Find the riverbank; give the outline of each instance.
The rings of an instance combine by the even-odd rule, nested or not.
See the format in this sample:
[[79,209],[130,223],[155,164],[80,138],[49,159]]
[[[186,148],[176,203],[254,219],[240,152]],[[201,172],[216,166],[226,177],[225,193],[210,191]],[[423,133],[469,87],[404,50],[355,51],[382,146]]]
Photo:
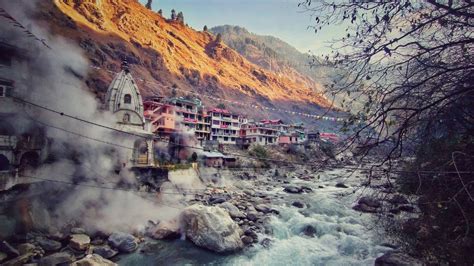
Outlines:
[[[143,221],[142,230],[135,230],[120,234],[116,232],[86,231],[77,224],[59,232],[30,232],[21,239],[8,239],[13,250],[24,250],[24,245],[31,245],[24,261],[41,263],[50,259],[61,259],[68,263],[82,258],[89,254],[97,254],[121,265],[153,265],[165,261],[171,264],[232,264],[236,265],[262,263],[280,265],[296,264],[303,265],[338,265],[342,264],[361,265],[373,264],[376,258],[393,249],[394,245],[385,235],[379,223],[379,210],[368,212],[362,212],[356,208],[360,203],[361,197],[379,189],[390,192],[381,185],[372,185],[362,190],[360,185],[365,179],[365,172],[339,168],[323,169],[315,166],[304,166],[297,168],[273,168],[256,171],[248,170],[222,170],[203,171],[201,178],[189,178],[190,173],[174,175],[169,183],[163,185],[158,204],[165,204],[175,208],[177,213],[191,205],[212,206],[225,210],[225,214],[240,228],[240,240],[243,248],[223,254],[211,251],[209,247],[195,245],[184,231],[178,215],[166,220]],[[14,251],[8,254],[14,261],[23,255],[15,257]],[[72,243],[78,239],[82,241],[80,245]]]

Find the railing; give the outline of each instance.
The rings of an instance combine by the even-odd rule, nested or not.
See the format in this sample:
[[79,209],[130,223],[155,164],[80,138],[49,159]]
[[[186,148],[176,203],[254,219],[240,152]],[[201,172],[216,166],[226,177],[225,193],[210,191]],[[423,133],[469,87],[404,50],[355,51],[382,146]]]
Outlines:
[[12,148],[12,149],[16,147],[18,139],[14,136],[2,135],[0,135],[0,147],[5,147]]

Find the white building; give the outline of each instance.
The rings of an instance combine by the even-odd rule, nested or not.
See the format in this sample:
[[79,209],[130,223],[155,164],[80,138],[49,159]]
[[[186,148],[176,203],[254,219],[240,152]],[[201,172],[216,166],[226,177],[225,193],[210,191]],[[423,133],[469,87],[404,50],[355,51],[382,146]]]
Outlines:
[[279,130],[275,128],[270,127],[262,123],[248,122],[250,123],[243,124],[241,128],[241,135],[244,140],[245,138],[245,143],[250,143],[250,144],[254,143],[262,145],[273,145],[278,144]]
[[139,89],[129,70],[128,64],[125,61],[122,65],[122,71],[117,74],[114,78],[108,89],[105,103],[106,109],[114,115],[115,119],[115,127],[120,130],[131,133],[138,136],[131,138],[136,138],[133,151],[130,155],[132,167],[149,167],[155,165],[153,146],[153,136],[149,121],[145,120],[143,102]]
[[216,108],[214,108],[207,113],[211,116],[211,140],[216,141],[222,144],[235,144],[240,135],[240,125],[241,119],[239,115],[235,114],[231,114],[228,110]]

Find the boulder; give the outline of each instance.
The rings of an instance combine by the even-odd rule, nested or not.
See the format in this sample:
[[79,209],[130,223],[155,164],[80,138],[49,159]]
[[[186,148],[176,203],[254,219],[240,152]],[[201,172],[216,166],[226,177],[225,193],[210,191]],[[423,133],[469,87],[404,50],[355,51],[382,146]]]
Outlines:
[[408,204],[409,202],[406,198],[405,196],[398,194],[393,196],[387,201],[394,205]]
[[212,205],[223,203],[227,201],[230,197],[227,195],[217,195],[215,196],[211,196],[211,198],[209,200],[209,204],[213,204]]
[[249,245],[253,243],[253,239],[251,237],[247,236],[243,236],[241,239],[242,241],[245,245]]
[[341,182],[340,182],[336,184],[335,187],[340,188],[348,188],[348,186]]
[[247,216],[246,216],[249,221],[253,221],[254,222],[256,221],[261,217],[259,213],[255,211],[251,211],[247,213]]
[[136,238],[132,235],[125,233],[119,232],[117,233],[113,233],[113,234],[109,236],[108,241],[110,245],[114,248],[118,249],[120,252],[129,253],[133,252],[134,251],[138,248],[138,244]]
[[304,208],[304,204],[303,203],[299,201],[296,201],[292,203],[292,206],[299,208]]
[[118,254],[118,252],[114,250],[107,245],[102,245],[104,246],[98,246],[94,247],[92,252],[95,254],[97,254],[104,258],[109,259],[113,257]]
[[60,265],[68,265],[74,261],[76,260],[76,259],[74,255],[68,252],[61,252],[59,253],[55,253],[48,256],[43,257],[39,262],[40,266]]
[[163,221],[159,223],[159,224],[148,229],[148,231],[147,235],[152,238],[155,239],[159,240],[168,239],[175,239],[180,238],[181,235],[179,226],[178,222],[176,220],[172,221]]
[[364,196],[359,199],[358,203],[361,204],[367,205],[367,206],[375,208],[379,208],[381,205],[380,201],[374,198],[366,196]]
[[36,250],[36,246],[30,243],[25,243],[18,245],[18,247],[17,248],[20,254],[23,255],[25,254],[34,252]]
[[237,218],[241,219],[246,217],[244,213],[243,212],[239,210],[239,208],[232,204],[228,202],[225,202],[221,204],[218,206],[228,211],[229,215],[233,218]]
[[119,264],[117,264],[111,261],[104,258],[97,254],[90,254],[86,256],[86,257],[71,264],[73,266],[115,266]]
[[307,225],[302,229],[302,233],[307,236],[312,237],[314,237],[316,235],[317,231],[315,227],[311,225]]
[[393,251],[395,252],[389,252],[380,257],[378,257],[375,261],[374,265],[377,266],[419,266],[423,265],[420,261],[408,255],[401,252]]
[[264,239],[259,243],[265,248],[269,248],[271,245],[272,240],[268,238],[266,238]]
[[53,251],[57,251],[61,249],[62,245],[60,242],[46,238],[42,237],[39,237],[35,239],[39,246],[44,250],[49,252]]
[[69,244],[71,248],[82,251],[87,249],[89,246],[91,241],[89,236],[84,234],[72,234],[71,237]]
[[297,194],[302,193],[302,192],[301,188],[294,186],[286,186],[285,188],[284,186],[284,191],[288,193]]
[[182,227],[186,235],[192,242],[198,246],[218,252],[230,252],[238,250],[243,247],[243,243],[240,237],[242,232],[238,225],[232,220],[228,213],[221,208],[217,207],[211,207],[200,205],[193,205],[184,209],[181,215],[181,219]]
[[258,237],[257,233],[256,233],[252,230],[251,229],[247,229],[246,231],[245,229],[244,235],[251,237],[254,242],[257,242],[258,241]]
[[263,204],[258,204],[254,206],[257,211],[261,212],[266,214],[267,213],[271,212],[271,207],[267,205]]

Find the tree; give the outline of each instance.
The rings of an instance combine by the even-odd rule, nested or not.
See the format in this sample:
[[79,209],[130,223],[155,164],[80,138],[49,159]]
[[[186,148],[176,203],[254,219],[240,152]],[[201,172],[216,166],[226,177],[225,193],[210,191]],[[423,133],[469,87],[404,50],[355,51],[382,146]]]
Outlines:
[[[452,258],[455,264],[467,264],[474,259],[472,253],[462,247],[474,239],[472,224],[474,213],[472,190],[467,184],[474,183],[473,169],[474,111],[474,66],[473,62],[474,40],[472,33],[474,29],[474,4],[470,1],[439,1],[435,0],[417,1],[404,0],[400,1],[315,1],[307,0],[299,4],[314,16],[313,31],[318,32],[329,25],[343,25],[345,34],[331,44],[332,52],[324,56],[324,62],[336,70],[334,81],[326,86],[327,91],[333,95],[345,94],[344,108],[350,110],[357,105],[361,106],[344,125],[351,135],[345,148],[357,146],[364,156],[375,148],[386,147],[382,162],[390,167],[394,161],[407,155],[417,156],[411,167],[413,174],[406,173],[406,182],[413,184],[413,192],[423,196],[421,227],[430,228],[440,227],[435,237],[427,239],[432,243],[418,241],[417,248],[426,247],[425,253]],[[426,173],[421,171],[433,171],[440,174]],[[463,174],[457,170],[463,170],[468,172]]]
[[204,25],[203,30],[205,32],[209,31],[208,30],[208,29],[207,25]]
[[171,20],[176,20],[176,12],[173,8],[171,11]]
[[177,15],[176,21],[177,20],[180,24],[184,25],[184,14],[181,12],[180,11]]
[[221,109],[225,109],[226,107],[223,103],[219,103],[217,106],[217,108]]
[[[474,68],[472,61],[472,51],[474,39],[465,33],[473,31],[474,17],[473,4],[461,1],[455,3],[441,4],[433,0],[424,2],[396,1],[312,1],[308,0],[300,4],[314,15],[316,24],[312,28],[317,32],[325,26],[341,23],[345,26],[345,35],[331,45],[333,52],[325,57],[325,62],[343,73],[338,81],[328,85],[327,90],[334,95],[344,93],[352,99],[344,104],[349,110],[355,101],[364,98],[364,106],[348,121],[347,126],[357,125],[352,143],[359,143],[368,148],[390,143],[394,144],[386,159],[400,157],[410,137],[422,129],[444,127],[442,117],[456,110],[463,119],[458,120],[461,128],[470,129],[473,125],[465,120],[471,113],[469,102],[473,96],[472,76]],[[462,114],[469,109],[469,114]]]
[[216,40],[214,40],[218,43],[222,42],[222,34],[220,33],[218,33],[216,37]]
[[152,0],[148,0],[145,6],[146,6],[147,9],[151,10],[152,8]]
[[163,16],[163,13],[162,9],[159,9],[157,13],[161,16]]

